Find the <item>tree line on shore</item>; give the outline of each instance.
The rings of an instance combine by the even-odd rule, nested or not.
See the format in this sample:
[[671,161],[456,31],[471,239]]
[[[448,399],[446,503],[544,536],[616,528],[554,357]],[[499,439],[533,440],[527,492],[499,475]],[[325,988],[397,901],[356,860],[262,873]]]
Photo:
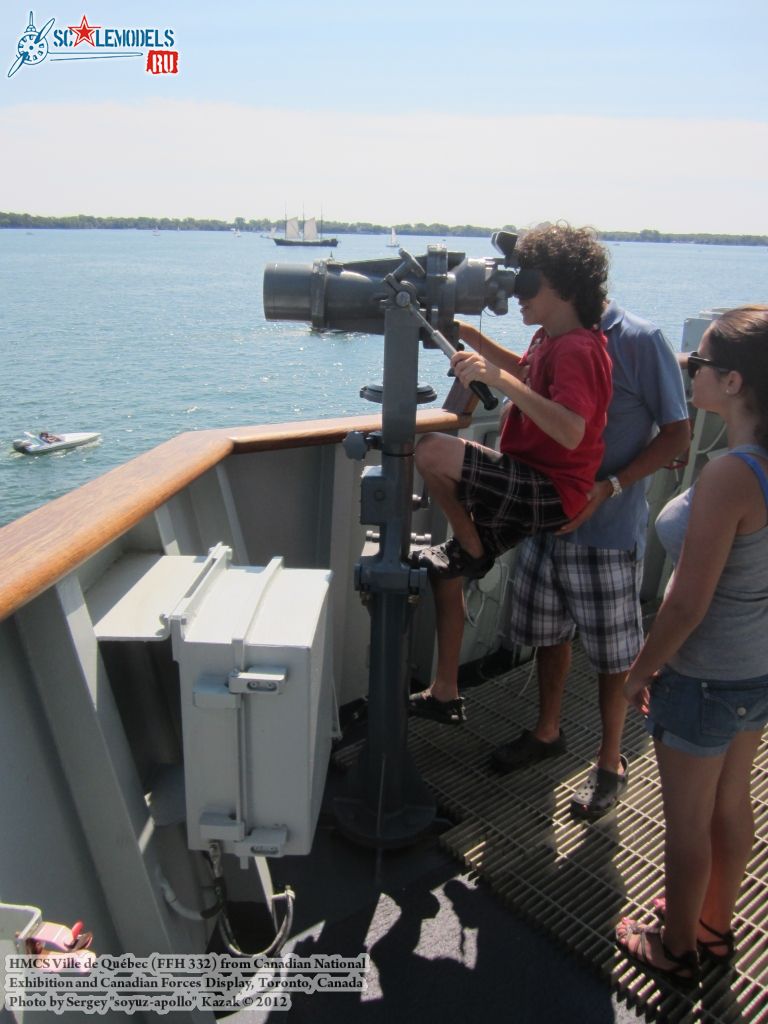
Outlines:
[[[276,222],[265,218],[247,220],[239,216],[232,221],[207,218],[103,217],[81,214],[62,217],[45,216],[0,211],[0,228],[113,229],[156,230],[234,231],[263,233],[282,226],[282,221]],[[323,221],[323,234],[388,234],[393,226],[398,235],[405,236],[413,235],[447,237],[489,237],[496,228],[471,225],[450,225],[439,223],[402,224],[387,226],[366,222]],[[634,241],[664,243],[681,242],[704,244],[768,245],[768,235],[709,233],[674,233],[645,229],[640,231],[610,231],[598,230],[598,236],[604,241]],[[505,225],[504,230],[516,231],[515,225]]]

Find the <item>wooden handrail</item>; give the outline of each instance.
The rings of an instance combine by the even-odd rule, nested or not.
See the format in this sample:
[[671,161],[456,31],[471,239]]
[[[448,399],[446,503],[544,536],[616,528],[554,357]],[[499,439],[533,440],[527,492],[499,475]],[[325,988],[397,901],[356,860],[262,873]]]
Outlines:
[[[183,433],[24,516],[0,529],[0,621],[33,599],[157,509],[185,487],[232,454],[340,443],[350,430],[369,431],[381,428],[381,416],[327,419]],[[417,433],[433,430],[454,431],[467,426],[470,418],[441,410],[426,410],[417,414]]]

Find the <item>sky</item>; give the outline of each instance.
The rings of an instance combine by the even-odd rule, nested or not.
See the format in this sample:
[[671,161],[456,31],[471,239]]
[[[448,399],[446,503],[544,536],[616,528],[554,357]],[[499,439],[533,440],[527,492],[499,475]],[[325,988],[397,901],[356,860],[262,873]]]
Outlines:
[[[558,220],[610,230],[768,234],[768,77],[765,70],[766,0],[643,0],[540,0],[536,3],[490,0],[476,7],[467,0],[388,0],[384,3],[290,0],[214,3],[47,0],[32,9],[36,31],[55,19],[46,36],[49,52],[39,63],[24,63],[8,78],[29,19],[29,3],[2,0],[0,15],[0,210],[38,214],[280,219],[300,212],[348,222],[473,224],[493,228]],[[145,69],[149,44],[128,50],[56,42],[55,33],[83,22],[104,32],[114,29],[170,30],[178,62],[177,74],[151,74]]]

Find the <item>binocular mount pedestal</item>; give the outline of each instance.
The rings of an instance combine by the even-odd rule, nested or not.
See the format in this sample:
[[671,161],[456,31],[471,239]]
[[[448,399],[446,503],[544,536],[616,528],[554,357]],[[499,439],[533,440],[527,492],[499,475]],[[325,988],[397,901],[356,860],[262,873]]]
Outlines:
[[[371,447],[381,451],[381,465],[364,469],[361,490],[361,522],[376,526],[356,568],[355,583],[369,609],[371,618],[368,732],[363,751],[348,779],[347,794],[334,802],[339,829],[362,843],[383,847],[409,844],[432,823],[436,805],[408,756],[407,745],[408,679],[406,669],[406,644],[412,608],[428,585],[426,570],[410,563],[414,440],[418,395],[417,374],[420,339],[440,349],[451,360],[461,347],[458,340],[451,342],[435,325],[454,325],[456,313],[478,314],[487,307],[497,314],[507,313],[509,296],[525,294],[517,286],[524,273],[535,277],[529,288],[538,285],[538,270],[517,270],[514,234],[501,231],[491,239],[501,257],[468,260],[463,253],[449,253],[445,246],[429,246],[425,258],[416,258],[403,249],[395,259],[360,261],[346,265],[336,260],[317,261],[310,266],[272,265],[264,273],[264,307],[267,320],[305,320],[320,330],[328,327],[379,334],[383,319],[385,340],[384,388],[367,388],[364,396],[383,402],[382,430],[367,435],[351,433],[343,444],[350,458],[363,459]],[[472,380],[469,386],[488,410],[498,402],[483,381]]]
[[361,482],[361,523],[378,526],[378,549],[373,555],[364,552],[355,570],[355,584],[368,608],[371,619],[371,631],[367,734],[359,759],[348,775],[346,793],[335,800],[334,809],[339,828],[346,836],[364,845],[385,848],[409,845],[428,829],[436,814],[435,801],[420,776],[407,749],[407,721],[409,686],[406,658],[406,643],[413,607],[428,585],[427,570],[410,565],[418,362],[420,324],[411,312],[407,294],[399,291],[386,309],[381,435],[351,435],[344,443],[350,457],[360,458],[372,447],[381,449],[381,465],[365,467]]

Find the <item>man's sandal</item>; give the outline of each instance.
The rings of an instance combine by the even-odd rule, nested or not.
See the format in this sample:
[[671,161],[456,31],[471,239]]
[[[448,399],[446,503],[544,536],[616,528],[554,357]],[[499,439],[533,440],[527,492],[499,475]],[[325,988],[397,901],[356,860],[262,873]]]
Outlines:
[[[735,955],[735,936],[733,931],[721,932],[717,931],[701,919],[699,919],[699,926],[714,937],[709,940],[696,940],[700,959],[709,961],[714,964],[726,966],[731,963]],[[666,910],[666,903],[665,896],[653,898],[652,903],[653,909],[660,921],[664,921]],[[717,947],[724,948],[724,952],[716,952]]]
[[598,767],[591,769],[581,787],[575,792],[570,804],[571,813],[576,817],[592,821],[599,819],[617,806],[627,786],[628,780],[628,762],[625,756],[620,754],[621,772],[615,772]]
[[504,774],[515,770],[524,768],[549,758],[561,756],[566,753],[567,749],[565,737],[561,729],[558,737],[554,741],[547,742],[539,740],[530,730],[524,729],[519,737],[495,748],[491,755],[491,765],[497,771]]
[[[695,949],[678,954],[673,954],[664,943],[662,931],[641,924],[626,917],[616,929],[615,938],[616,943],[626,957],[634,961],[644,968],[684,989],[692,988],[698,984],[700,976],[699,958]],[[651,935],[657,936],[662,954],[672,966],[666,968],[654,965],[651,961],[650,940]],[[626,940],[633,936],[639,937],[634,949],[630,948]]]

